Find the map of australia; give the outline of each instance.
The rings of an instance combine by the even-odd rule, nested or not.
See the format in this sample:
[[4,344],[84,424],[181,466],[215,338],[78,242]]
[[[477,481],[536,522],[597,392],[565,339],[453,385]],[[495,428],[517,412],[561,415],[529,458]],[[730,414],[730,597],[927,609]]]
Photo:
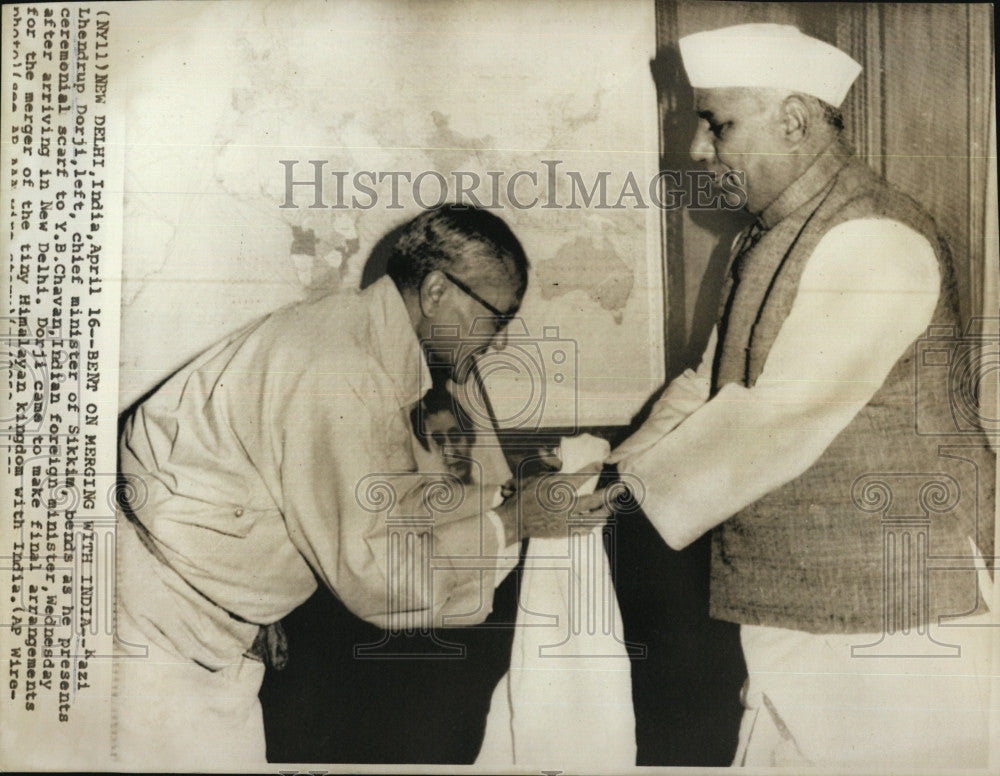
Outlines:
[[543,299],[549,300],[573,292],[582,292],[593,302],[612,314],[616,323],[621,324],[625,308],[633,289],[634,273],[632,266],[618,255],[611,241],[605,237],[598,246],[591,237],[578,237],[570,242],[561,246],[553,257],[541,263],[537,271],[540,292]]

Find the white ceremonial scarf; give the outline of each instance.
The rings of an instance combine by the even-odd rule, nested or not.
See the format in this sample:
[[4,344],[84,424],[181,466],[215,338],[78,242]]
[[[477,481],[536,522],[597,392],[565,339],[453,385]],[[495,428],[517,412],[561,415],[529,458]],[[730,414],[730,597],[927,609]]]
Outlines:
[[[602,539],[602,524],[589,531],[577,529],[568,539],[531,539],[526,553],[509,671],[502,677],[492,697],[484,739],[476,764],[492,766],[518,765],[579,771],[618,771],[635,766],[636,748],[630,665],[623,638],[621,618]],[[589,435],[563,439],[559,449],[564,474],[578,471],[591,462],[605,460],[611,449],[606,441]],[[597,475],[576,487],[579,494],[593,493]]]

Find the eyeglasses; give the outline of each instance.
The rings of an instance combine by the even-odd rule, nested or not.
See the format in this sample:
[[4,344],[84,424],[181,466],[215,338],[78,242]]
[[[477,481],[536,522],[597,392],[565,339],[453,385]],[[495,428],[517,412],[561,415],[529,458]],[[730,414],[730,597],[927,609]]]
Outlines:
[[503,312],[480,296],[466,284],[446,271],[442,271],[446,278],[467,295],[488,310],[495,317],[498,330],[507,325],[516,315],[516,310],[512,312]]

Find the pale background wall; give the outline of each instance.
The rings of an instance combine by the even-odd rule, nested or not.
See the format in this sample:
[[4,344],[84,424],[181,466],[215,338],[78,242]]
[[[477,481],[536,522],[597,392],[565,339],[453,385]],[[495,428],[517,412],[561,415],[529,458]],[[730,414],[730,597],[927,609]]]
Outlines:
[[[310,292],[357,283],[370,250],[384,233],[419,211],[411,197],[401,195],[401,209],[388,209],[388,181],[379,188],[384,198],[371,210],[308,209],[309,192],[297,196],[301,209],[279,209],[284,199],[284,159],[298,160],[296,179],[310,177],[309,159],[329,160],[326,170],[375,171],[442,172],[533,171],[544,181],[543,159],[557,160],[589,181],[600,171],[610,171],[612,199],[629,171],[642,181],[656,173],[656,108],[648,64],[655,47],[653,0],[519,3],[465,2],[264,2],[131,4],[119,7],[118,42],[125,49],[121,71],[127,82],[126,210],[121,358],[121,404],[124,408],[201,350],[239,326]],[[561,338],[578,344],[579,380],[554,381],[554,367],[542,377],[547,404],[543,425],[558,425],[585,415],[590,422],[626,422],[663,379],[661,258],[657,212],[649,209],[513,209],[501,193],[501,214],[520,237],[535,267],[522,311],[532,338],[555,326]],[[493,399],[500,412],[519,395],[499,382]],[[327,176],[326,201],[335,199],[334,178]],[[558,196],[567,203],[566,179],[560,177]],[[423,193],[433,201],[438,188],[430,181]]]

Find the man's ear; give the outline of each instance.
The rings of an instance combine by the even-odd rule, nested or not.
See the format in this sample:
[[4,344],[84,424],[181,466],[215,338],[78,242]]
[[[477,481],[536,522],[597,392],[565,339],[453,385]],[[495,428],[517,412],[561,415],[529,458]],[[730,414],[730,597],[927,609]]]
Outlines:
[[436,318],[440,309],[441,299],[447,289],[447,279],[441,271],[435,269],[425,277],[420,286],[419,293],[419,299],[421,311],[425,318],[432,320]]
[[807,135],[811,116],[809,108],[804,99],[800,95],[792,94],[784,99],[781,106],[781,121],[783,126],[785,139],[793,146],[801,144]]

